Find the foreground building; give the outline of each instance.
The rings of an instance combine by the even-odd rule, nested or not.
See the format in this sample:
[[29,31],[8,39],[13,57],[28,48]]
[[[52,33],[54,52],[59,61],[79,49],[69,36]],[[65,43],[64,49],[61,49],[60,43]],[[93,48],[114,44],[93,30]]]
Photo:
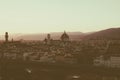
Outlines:
[[102,56],[100,56],[95,59],[94,60],[94,65],[97,66],[101,66],[115,68],[120,68],[120,56],[111,56],[106,59],[105,60],[104,56],[100,55]]

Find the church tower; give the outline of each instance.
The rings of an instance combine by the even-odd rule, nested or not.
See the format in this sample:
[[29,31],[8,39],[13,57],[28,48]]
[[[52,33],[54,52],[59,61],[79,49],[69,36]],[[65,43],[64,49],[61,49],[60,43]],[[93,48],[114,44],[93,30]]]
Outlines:
[[51,35],[49,33],[47,36],[48,41],[49,40],[51,40]]
[[8,36],[9,38],[8,32],[5,32],[5,42],[8,42]]
[[47,44],[50,44],[51,42],[51,35],[49,33],[47,36]]
[[46,37],[44,41],[46,44],[50,44],[52,39],[51,40],[51,35],[49,34],[47,34],[47,39]]

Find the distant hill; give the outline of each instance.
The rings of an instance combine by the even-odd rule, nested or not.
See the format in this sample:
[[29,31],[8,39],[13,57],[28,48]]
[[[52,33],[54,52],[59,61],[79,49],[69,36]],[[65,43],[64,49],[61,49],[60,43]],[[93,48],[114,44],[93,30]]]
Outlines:
[[[30,40],[43,40],[47,37],[47,33],[40,33],[38,34],[24,34],[20,36],[19,35],[16,39]],[[80,36],[86,35],[84,33],[80,32],[67,32],[67,33],[69,36],[71,40],[80,40]],[[51,34],[51,38],[55,40],[59,40],[61,36],[63,33],[64,32],[51,32],[53,33],[49,33]]]
[[111,28],[109,29],[103,30],[96,32],[95,32],[91,34],[89,34],[83,37],[82,39],[106,39],[113,40],[120,39],[120,28]]
[[[86,33],[78,32],[67,32],[67,33],[69,36],[71,40],[80,41],[81,39],[85,40],[94,39],[111,39],[109,40],[114,39],[120,39],[120,28],[111,28],[109,29],[103,30],[96,32],[90,32]],[[43,40],[47,37],[47,33],[43,33],[31,34],[23,34],[19,33],[17,34],[9,34],[9,39],[10,41],[13,37],[14,40],[21,40],[19,39],[28,40]],[[59,40],[61,36],[63,33],[64,32],[51,32],[53,33],[49,33],[51,34],[51,38],[54,40]],[[0,40],[4,40],[4,35],[0,35]]]

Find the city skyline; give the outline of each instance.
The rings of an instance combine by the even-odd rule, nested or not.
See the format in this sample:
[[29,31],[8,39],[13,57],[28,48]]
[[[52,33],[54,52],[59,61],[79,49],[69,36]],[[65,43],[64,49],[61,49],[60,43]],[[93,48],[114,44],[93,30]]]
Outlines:
[[95,0],[73,0],[75,1],[69,0],[27,0],[3,0],[5,1],[0,1],[0,11],[1,9],[0,18],[0,34],[4,34],[5,32],[16,33],[41,33],[58,32],[62,32],[65,30],[68,32],[80,31],[81,32],[89,32],[102,30],[110,28],[115,28],[120,26],[119,20],[120,22],[120,15],[119,17],[120,11],[120,1],[118,0],[99,0],[101,1]]

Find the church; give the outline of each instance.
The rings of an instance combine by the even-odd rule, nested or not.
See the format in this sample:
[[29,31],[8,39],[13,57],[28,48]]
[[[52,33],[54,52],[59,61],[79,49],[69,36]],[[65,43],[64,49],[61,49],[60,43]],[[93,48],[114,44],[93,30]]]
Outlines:
[[60,36],[59,40],[54,40],[52,39],[50,34],[47,35],[47,38],[44,39],[44,42],[47,44],[54,43],[65,42],[69,42],[70,40],[70,38],[68,34],[64,31],[64,33]]
[[69,41],[69,36],[64,30],[64,32],[61,36],[61,41],[65,42],[68,41]]

